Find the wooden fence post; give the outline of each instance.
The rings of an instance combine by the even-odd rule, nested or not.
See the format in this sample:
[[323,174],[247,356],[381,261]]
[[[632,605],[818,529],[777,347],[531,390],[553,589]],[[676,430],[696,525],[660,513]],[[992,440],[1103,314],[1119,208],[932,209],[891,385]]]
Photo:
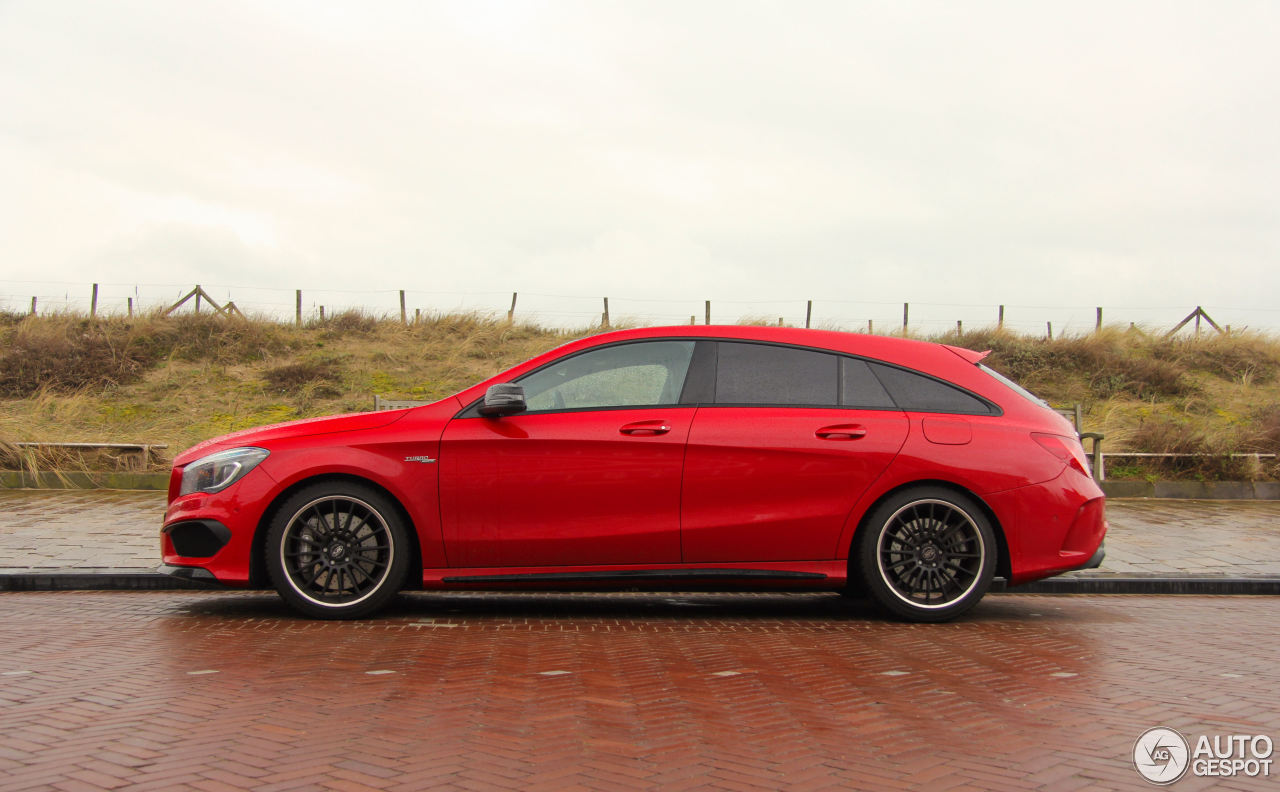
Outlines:
[[1096,312],[1096,321],[1095,332],[1099,332],[1102,330],[1103,322],[1103,307],[1097,307]]
[[607,329],[610,325],[609,298],[604,296],[603,301],[602,326]]
[[962,325],[962,320],[957,320],[956,327],[956,333],[958,336],[963,334]]
[[1005,305],[1000,305],[998,308],[998,321],[997,330],[1003,330],[1004,324]]
[[407,324],[406,297],[405,290],[400,290],[399,295],[400,309],[402,324]]
[[1051,341],[1053,338],[1052,323],[1051,321],[1046,323],[1047,327],[1047,339]]
[[37,312],[37,297],[33,296],[31,300],[31,310],[30,312],[32,316],[35,316]]
[[711,301],[707,300],[705,303],[705,325],[711,325]]
[[194,291],[194,295],[195,299],[194,308],[196,314],[200,314],[201,299],[203,292],[202,287],[198,284],[197,284]]
[[127,298],[128,314],[129,317],[132,318],[134,314],[133,297]]
[[90,314],[91,318],[96,318],[99,286],[95,282],[92,286],[91,309]]
[[321,322],[323,323],[325,319],[325,306],[321,305],[319,307],[319,314]]
[[873,320],[868,318],[867,329],[867,334],[874,334],[873,327]]
[[296,325],[300,327],[302,324],[302,292],[300,289],[296,291]]
[[691,315],[690,320],[690,325],[696,325],[696,317],[695,315]]
[[510,308],[508,312],[508,322],[513,322],[514,317],[514,313],[517,301],[517,293],[513,292],[511,304]]
[[812,305],[813,301],[808,299],[807,304],[805,326],[807,329],[811,327]]
[[421,319],[421,308],[415,308],[415,312],[414,323],[416,325],[420,323]]
[[1202,306],[1197,306],[1195,310],[1184,319],[1164,336],[1166,338],[1170,337],[1177,333],[1180,329],[1188,324],[1193,319],[1195,320],[1196,332],[1198,336],[1200,329],[1200,322],[1202,318],[1212,327],[1221,334],[1224,332],[1221,327],[1204,312]]
[[909,309],[909,304],[904,301],[903,308],[903,334],[906,335],[908,331]]

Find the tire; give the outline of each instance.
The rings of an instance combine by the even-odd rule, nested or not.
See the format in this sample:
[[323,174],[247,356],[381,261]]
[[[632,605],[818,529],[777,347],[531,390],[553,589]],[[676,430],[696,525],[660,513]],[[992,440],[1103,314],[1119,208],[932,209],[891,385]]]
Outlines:
[[357,483],[333,482],[312,485],[294,494],[279,507],[270,525],[266,543],[266,562],[273,585],[282,598],[294,609],[315,619],[355,619],[375,613],[395,597],[405,580],[411,548],[404,522],[393,501],[375,489]]
[[894,616],[914,622],[940,622],[955,618],[977,604],[988,590],[996,567],[997,543],[989,518],[973,499],[946,488],[920,486],[901,491],[876,507],[864,522],[856,541],[860,576],[874,602]]

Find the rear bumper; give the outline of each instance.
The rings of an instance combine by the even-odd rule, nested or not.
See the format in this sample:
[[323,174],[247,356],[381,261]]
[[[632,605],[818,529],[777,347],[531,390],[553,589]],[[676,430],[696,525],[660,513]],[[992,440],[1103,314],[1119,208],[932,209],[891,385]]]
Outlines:
[[1058,478],[1047,482],[989,496],[988,500],[1004,529],[1010,552],[1010,585],[1014,586],[1075,570],[1093,568],[1100,564],[1105,554],[1102,549],[1107,527],[1104,496],[1095,481],[1068,467]]
[[1082,570],[1099,568],[1105,558],[1105,539],[1092,557],[1082,566],[1078,568]]

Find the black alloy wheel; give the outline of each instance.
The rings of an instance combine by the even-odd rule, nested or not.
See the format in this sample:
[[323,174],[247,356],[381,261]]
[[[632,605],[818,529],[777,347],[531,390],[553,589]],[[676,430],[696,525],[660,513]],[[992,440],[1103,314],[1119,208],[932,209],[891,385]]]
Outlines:
[[356,484],[316,484],[292,496],[279,509],[268,533],[267,561],[273,583],[286,602],[308,616],[333,619],[358,618],[373,613],[387,603],[404,584],[410,546],[402,520],[394,506],[381,492]]
[[910,621],[932,622],[949,620],[971,608],[985,595],[993,576],[996,557],[996,540],[988,518],[972,499],[951,490],[937,487],[920,487],[902,491],[876,508],[861,529],[857,552],[861,576],[872,598],[890,613]]

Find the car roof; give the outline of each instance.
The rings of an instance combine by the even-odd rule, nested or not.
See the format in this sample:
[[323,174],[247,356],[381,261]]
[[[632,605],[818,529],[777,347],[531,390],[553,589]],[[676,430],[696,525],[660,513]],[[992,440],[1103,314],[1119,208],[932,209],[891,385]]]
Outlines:
[[733,339],[812,347],[899,362],[941,360],[949,353],[968,363],[975,363],[985,357],[983,353],[936,343],[907,338],[818,329],[748,325],[676,325],[625,329],[592,336],[582,341],[583,346],[635,339],[667,337]]

